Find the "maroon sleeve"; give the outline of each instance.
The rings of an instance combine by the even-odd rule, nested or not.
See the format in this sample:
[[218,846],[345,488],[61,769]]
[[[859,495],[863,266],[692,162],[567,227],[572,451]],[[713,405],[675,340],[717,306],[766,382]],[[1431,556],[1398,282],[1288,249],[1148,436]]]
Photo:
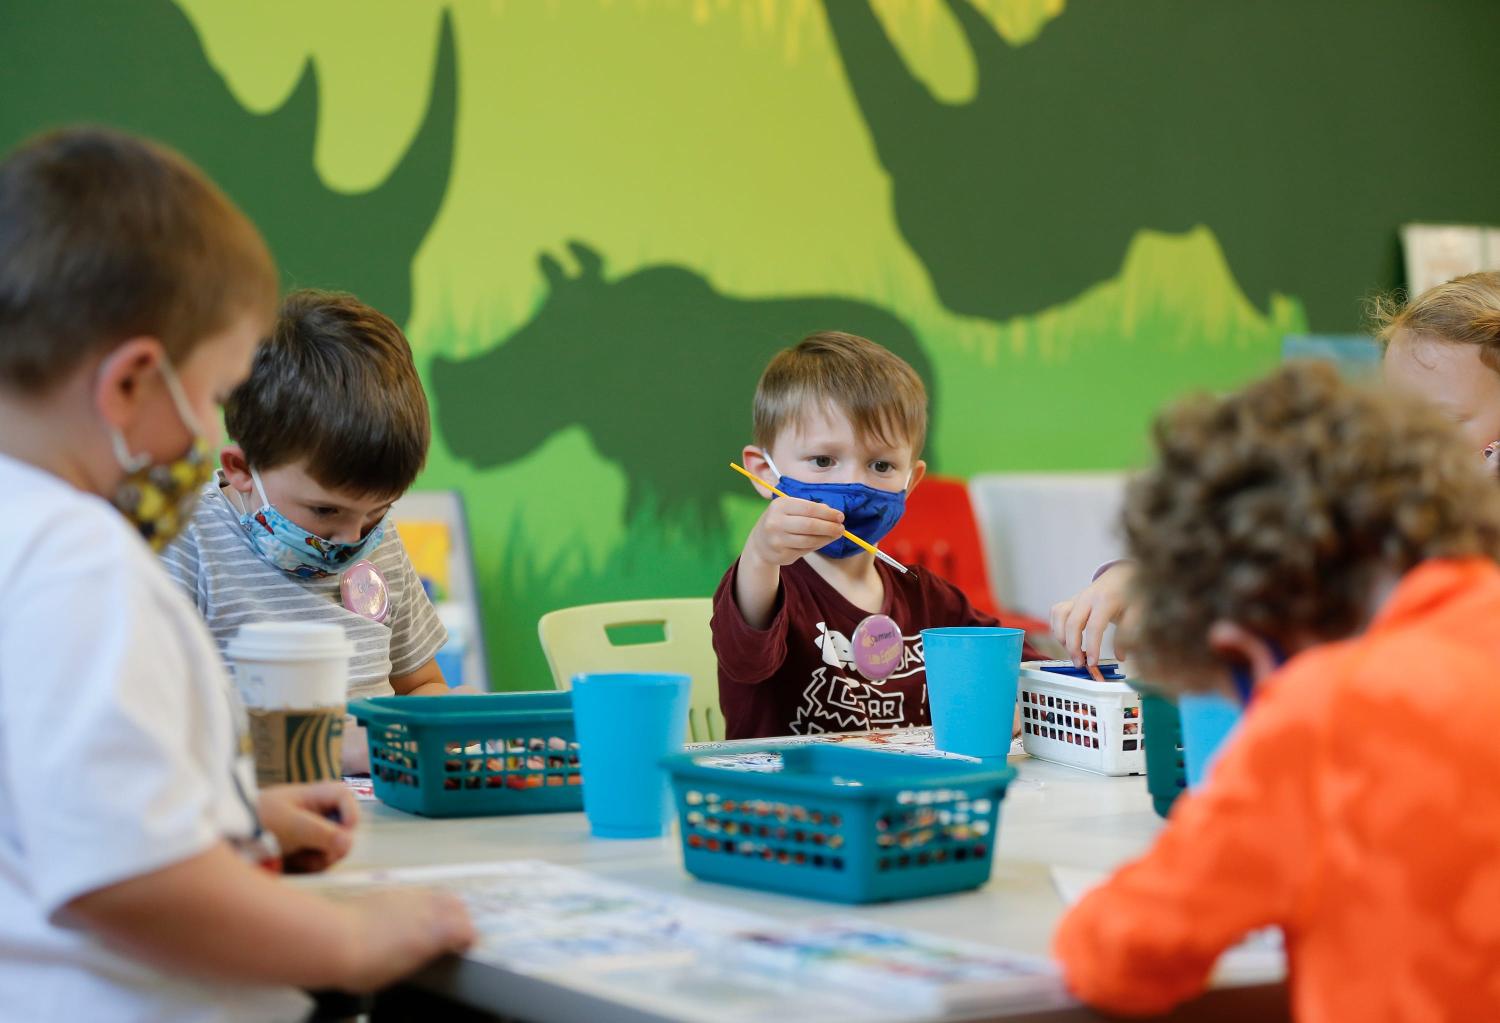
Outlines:
[[781,667],[787,656],[788,615],[785,584],[780,587],[774,607],[772,619],[765,630],[755,630],[746,623],[734,597],[734,591],[738,565],[737,559],[720,584],[714,596],[711,623],[712,640],[718,659],[720,680],[744,684],[760,683],[773,676]]
[[996,618],[975,608],[961,589],[945,579],[930,573],[924,573],[928,588],[928,602],[933,611],[933,623],[942,627],[994,627],[1000,624]]

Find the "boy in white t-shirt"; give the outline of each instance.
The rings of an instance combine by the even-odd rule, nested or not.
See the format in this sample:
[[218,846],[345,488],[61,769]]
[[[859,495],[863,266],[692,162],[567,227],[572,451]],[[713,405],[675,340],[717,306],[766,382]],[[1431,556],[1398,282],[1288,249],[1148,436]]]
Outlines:
[[261,238],[238,210],[180,156],[124,134],[84,128],[39,136],[0,162],[0,595],[0,1018],[7,1020],[296,1020],[308,1010],[299,988],[373,989],[472,939],[462,905],[433,893],[399,891],[340,905],[282,883],[262,864],[278,850],[328,864],[347,853],[356,809],[342,785],[285,786],[257,793],[245,746],[242,714],[202,620],[151,555],[178,530],[208,471],[216,404],[245,376],[275,304],[276,273]]

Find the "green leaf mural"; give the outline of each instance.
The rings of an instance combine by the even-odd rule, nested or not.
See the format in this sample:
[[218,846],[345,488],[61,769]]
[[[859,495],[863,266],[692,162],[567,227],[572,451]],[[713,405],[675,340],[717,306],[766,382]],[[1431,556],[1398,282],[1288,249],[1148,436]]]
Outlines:
[[1393,282],[1401,218],[1497,220],[1487,174],[1496,144],[1472,112],[1493,109],[1500,76],[1481,48],[1494,34],[1495,5],[1473,0],[1414,8],[1394,0],[1357,5],[1189,0],[648,0],[341,0],[13,3],[0,42],[0,142],[65,119],[105,120],[162,137],[199,160],[262,224],[293,282],[345,285],[405,322],[434,400],[438,433],[421,486],[461,488],[468,502],[495,681],[508,689],[548,685],[534,624],[542,611],[584,601],[709,592],[761,505],[723,466],[749,438],[749,393],[770,347],[817,327],[864,329],[918,364],[937,394],[931,455],[944,472],[1128,466],[1140,457],[1151,411],[1187,387],[1227,387],[1274,363],[1284,332],[1350,326],[1361,292]]

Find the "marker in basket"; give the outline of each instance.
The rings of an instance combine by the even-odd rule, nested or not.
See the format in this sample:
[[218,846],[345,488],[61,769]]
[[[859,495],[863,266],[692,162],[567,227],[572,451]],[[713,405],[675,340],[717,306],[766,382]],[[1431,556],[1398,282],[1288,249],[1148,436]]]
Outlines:
[[[909,571],[900,561],[882,551],[876,546],[845,530],[842,535],[860,547],[869,552],[885,563],[905,574]],[[765,487],[773,493],[780,497],[789,497],[785,493],[751,473],[736,463],[730,462],[730,467],[747,478]]]

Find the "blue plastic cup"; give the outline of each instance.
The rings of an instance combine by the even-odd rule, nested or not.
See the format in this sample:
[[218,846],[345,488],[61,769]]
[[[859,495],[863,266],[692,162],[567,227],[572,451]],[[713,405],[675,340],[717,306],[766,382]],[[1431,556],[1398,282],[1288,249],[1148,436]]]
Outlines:
[[927,685],[935,745],[939,750],[981,758],[1004,758],[1010,751],[1024,631],[1010,628],[961,627],[922,630]]
[[1201,783],[1242,717],[1243,709],[1235,699],[1215,693],[1195,693],[1183,692],[1177,698],[1181,720],[1182,738],[1186,779],[1190,787],[1196,787]]
[[684,744],[689,705],[690,681],[687,675],[642,673],[577,674],[572,681],[572,698],[583,783],[584,809],[593,835],[602,838],[646,838],[663,836],[671,814],[669,776],[659,762],[666,755],[680,751]]

